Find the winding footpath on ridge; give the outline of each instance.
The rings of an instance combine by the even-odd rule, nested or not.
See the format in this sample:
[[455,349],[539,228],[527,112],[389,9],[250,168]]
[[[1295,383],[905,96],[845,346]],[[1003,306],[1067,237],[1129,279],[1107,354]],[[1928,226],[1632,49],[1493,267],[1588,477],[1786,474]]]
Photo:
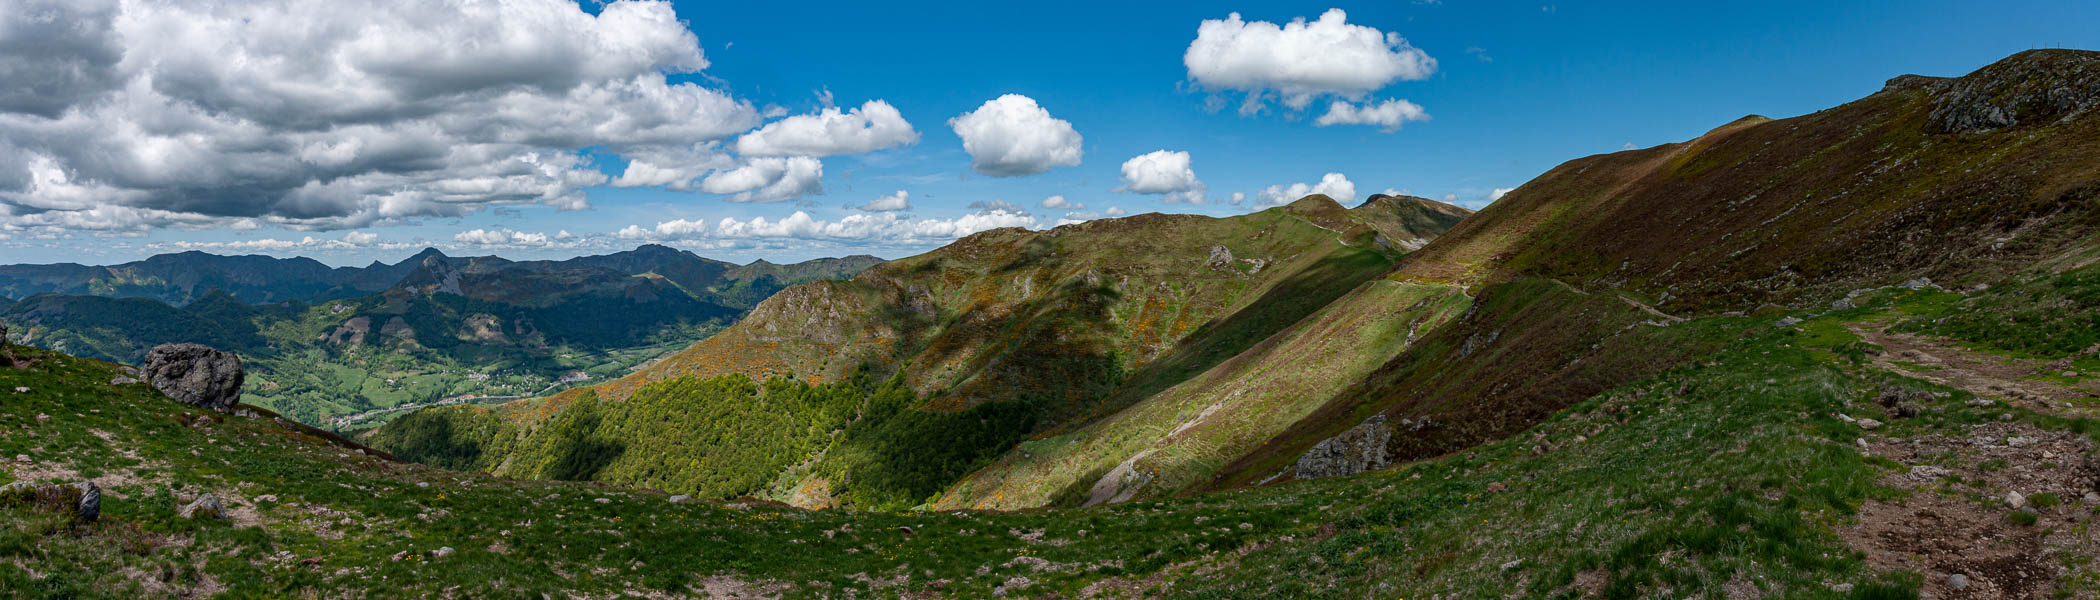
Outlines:
[[1994,355],[1960,347],[1951,341],[1935,337],[1885,331],[1892,324],[1884,318],[1846,324],[1849,330],[1886,351],[1872,357],[1873,363],[1884,369],[1934,383],[1968,391],[1980,396],[2063,417],[2100,417],[2100,380],[2087,375],[2074,383],[2066,384],[2044,378],[2066,372],[2069,368],[2045,360]]

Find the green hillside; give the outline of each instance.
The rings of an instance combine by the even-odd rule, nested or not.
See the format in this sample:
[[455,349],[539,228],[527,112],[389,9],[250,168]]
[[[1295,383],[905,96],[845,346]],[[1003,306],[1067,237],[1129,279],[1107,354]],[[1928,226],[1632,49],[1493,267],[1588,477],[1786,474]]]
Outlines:
[[[461,407],[462,420],[503,423],[506,427],[452,427],[494,435],[464,442],[488,454],[475,466],[512,476],[549,477],[538,456],[517,451],[535,447],[554,424],[576,421],[575,411],[603,413],[606,422],[656,422],[666,400],[710,408],[761,400],[679,397],[683,391],[789,376],[820,386],[859,376],[899,381],[907,402],[790,410],[838,415],[801,425],[829,438],[801,443],[803,433],[762,426],[718,433],[715,425],[605,430],[607,443],[639,447],[693,446],[702,453],[727,447],[780,446],[788,454],[763,461],[637,462],[662,473],[594,470],[586,479],[656,485],[717,498],[753,494],[806,506],[911,507],[936,499],[947,485],[1033,434],[1114,412],[1211,370],[1390,270],[1393,258],[1466,214],[1466,210],[1416,198],[1378,197],[1353,210],[1317,195],[1283,207],[1226,219],[1184,215],[1144,215],[1061,227],[1047,231],[999,230],[978,234],[927,254],[886,263],[849,280],[796,286],[767,301],[729,329],[619,381],[495,408],[491,416]],[[371,443],[415,457],[455,454],[443,449],[412,451],[402,441],[429,439],[419,432],[375,431]],[[927,463],[909,476],[876,474],[902,463]],[[955,447],[928,455],[916,447],[931,438]]]

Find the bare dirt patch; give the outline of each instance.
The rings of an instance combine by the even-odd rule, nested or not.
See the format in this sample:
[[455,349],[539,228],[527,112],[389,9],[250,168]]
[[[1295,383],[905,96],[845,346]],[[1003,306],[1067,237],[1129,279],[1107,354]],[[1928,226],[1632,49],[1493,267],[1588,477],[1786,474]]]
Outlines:
[[[1861,508],[1857,524],[1839,531],[1850,546],[1864,553],[1869,566],[1875,570],[1916,572],[1924,576],[1921,590],[1938,598],[2048,598],[2056,591],[2070,558],[2093,557],[2100,547],[2089,532],[2097,508],[2085,494],[2095,491],[2083,460],[2095,450],[2089,440],[2075,433],[2047,431],[2025,423],[2005,422],[1972,426],[1964,436],[1935,435],[1874,440],[1866,451],[1907,466],[1885,477],[1881,484],[1911,490],[1910,496],[1893,502],[1871,501]],[[2031,525],[2016,522],[2024,514],[2035,518]],[[2007,499],[2018,493],[2017,503]]]

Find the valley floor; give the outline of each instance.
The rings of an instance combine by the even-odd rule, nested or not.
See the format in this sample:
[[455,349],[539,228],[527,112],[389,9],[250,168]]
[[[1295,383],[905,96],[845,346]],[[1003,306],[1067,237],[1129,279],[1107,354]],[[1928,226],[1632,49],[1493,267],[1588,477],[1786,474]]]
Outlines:
[[[137,384],[111,385],[113,366],[18,348],[18,367],[0,373],[0,481],[95,481],[107,491],[100,521],[85,524],[25,503],[0,506],[0,590],[17,597],[870,597],[1415,598],[1419,597],[1990,598],[2090,597],[2100,593],[2100,547],[2092,527],[2100,501],[2090,379],[1940,339],[1884,330],[1947,294],[1890,289],[1860,299],[1868,307],[1827,312],[1787,326],[1772,317],[1707,317],[1669,323],[1725,345],[1706,361],[1616,388],[1580,403],[1525,433],[1459,453],[1356,476],[1080,509],[885,513],[799,510],[761,502],[679,502],[664,493],[567,482],[521,481],[385,461],[256,419],[203,415]],[[205,492],[227,500],[228,520],[184,520],[176,509]]]

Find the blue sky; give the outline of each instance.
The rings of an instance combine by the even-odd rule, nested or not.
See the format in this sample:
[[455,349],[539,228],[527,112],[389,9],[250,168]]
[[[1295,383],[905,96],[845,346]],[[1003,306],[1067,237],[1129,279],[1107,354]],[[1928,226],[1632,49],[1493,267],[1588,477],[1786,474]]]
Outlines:
[[[11,140],[28,161],[64,174],[70,186],[22,186],[0,195],[0,262],[111,263],[191,247],[221,253],[307,255],[335,265],[398,260],[424,244],[455,254],[558,257],[630,248],[652,240],[743,263],[865,253],[910,256],[993,220],[970,221],[997,200],[1013,205],[996,224],[1054,225],[1060,218],[1188,211],[1222,216],[1258,209],[1262,190],[1318,183],[1331,172],[1347,178],[1359,200],[1397,189],[1470,207],[1571,158],[1695,137],[1745,114],[1790,117],[1867,96],[1896,74],[1958,75],[2028,47],[2100,48],[2100,10],[2085,2],[1788,3],[1297,2],[1215,6],[1173,3],[1019,3],[884,6],[882,3],[811,4],[677,2],[671,7],[708,65],[696,73],[671,67],[666,84],[689,82],[749,105],[757,121],[692,128],[691,137],[586,134],[521,144],[456,131],[456,138],[538,156],[567,150],[617,179],[642,145],[660,151],[713,140],[722,151],[688,166],[709,174],[737,168],[739,134],[727,130],[881,100],[916,131],[916,141],[814,158],[822,163],[821,191],[778,202],[732,202],[729,195],[571,178],[560,199],[447,195],[454,202],[403,207],[372,198],[409,188],[456,190],[490,166],[448,161],[465,175],[362,173],[375,182],[336,207],[251,181],[291,181],[295,189],[315,160],[285,160],[287,171],[168,183],[100,183],[86,157],[53,142],[73,112],[12,115],[0,94],[0,155]],[[1404,38],[1391,52],[1419,52],[1435,65],[1360,93],[1314,93],[1301,111],[1285,106],[1280,97],[1245,115],[1246,92],[1200,81],[1184,58],[1204,22],[1237,12],[1244,23],[1318,20],[1329,8],[1346,11],[1346,24]],[[1023,95],[1082,138],[1078,163],[1033,174],[993,177],[975,169],[950,121],[1006,94]],[[1135,193],[1120,172],[1125,160],[1154,151],[1184,152],[1207,203],[1170,202],[1166,193]],[[545,41],[516,57],[471,57],[456,71],[443,63],[400,76],[434,77],[441,84],[510,76],[490,64],[517,57],[519,78],[581,65],[588,73],[601,57],[566,56]],[[1428,114],[1393,131],[1374,125],[1317,125],[1329,103],[1405,100]],[[821,233],[851,218],[879,219],[887,228],[934,221],[911,236],[864,236],[845,229]],[[299,80],[299,70],[274,75],[219,70],[202,79],[221,82]],[[738,220],[738,232],[763,230],[800,212],[807,228],[756,236],[731,235],[719,221]],[[907,191],[909,212],[872,213],[854,208]],[[691,58],[668,40],[644,70]],[[324,24],[366,18],[356,12],[286,16]],[[107,45],[129,55],[168,50],[121,38]],[[311,140],[310,126],[285,116],[284,140]],[[138,110],[78,100],[74,112]],[[287,154],[342,145],[286,142]],[[158,102],[210,105],[169,90]],[[116,80],[144,68],[124,61],[110,67]],[[1051,195],[1086,209],[1046,208]],[[196,14],[148,15],[182,24]],[[118,2],[113,15],[143,9]]]

